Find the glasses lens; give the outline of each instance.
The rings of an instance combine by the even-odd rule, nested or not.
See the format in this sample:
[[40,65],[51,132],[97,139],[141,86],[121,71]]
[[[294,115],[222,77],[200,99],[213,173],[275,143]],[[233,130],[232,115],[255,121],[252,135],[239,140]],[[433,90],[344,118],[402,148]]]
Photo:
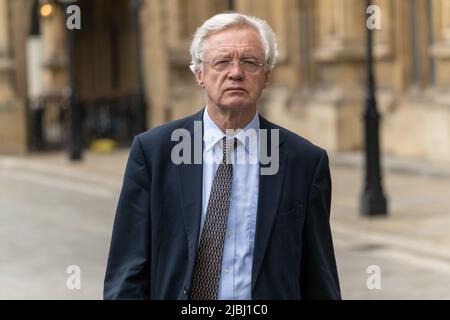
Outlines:
[[222,71],[229,67],[230,65],[231,60],[227,59],[219,59],[221,60],[216,60],[212,62],[212,65],[214,69],[218,71]]
[[[239,63],[241,70],[248,73],[255,73],[259,71],[261,67],[261,66],[258,62],[251,60],[240,60]],[[214,60],[210,63],[215,70],[217,71],[221,71],[228,70],[234,62],[230,59],[217,59],[219,60]]]
[[241,61],[241,66],[244,72],[253,73],[257,72],[260,66],[255,62],[253,61],[247,61],[243,60],[245,61]]

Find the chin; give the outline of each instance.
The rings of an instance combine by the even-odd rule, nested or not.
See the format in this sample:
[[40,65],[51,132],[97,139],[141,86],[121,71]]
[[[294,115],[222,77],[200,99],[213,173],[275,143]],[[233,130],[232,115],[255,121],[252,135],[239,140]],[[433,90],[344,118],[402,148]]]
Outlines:
[[231,101],[227,101],[221,104],[220,105],[221,108],[229,110],[243,110],[247,109],[252,108],[250,104],[246,101],[241,99],[234,99]]

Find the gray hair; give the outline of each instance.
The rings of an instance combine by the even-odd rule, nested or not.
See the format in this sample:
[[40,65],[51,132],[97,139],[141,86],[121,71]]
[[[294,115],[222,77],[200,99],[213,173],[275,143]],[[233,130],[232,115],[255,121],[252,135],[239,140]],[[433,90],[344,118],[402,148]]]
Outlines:
[[259,18],[242,14],[231,12],[226,12],[214,16],[207,20],[197,29],[190,46],[190,51],[191,57],[190,68],[193,73],[202,68],[202,64],[204,51],[204,44],[206,40],[211,34],[236,26],[247,25],[257,30],[260,35],[265,57],[266,70],[272,70],[276,63],[278,57],[278,53],[276,36],[272,29],[267,22]]

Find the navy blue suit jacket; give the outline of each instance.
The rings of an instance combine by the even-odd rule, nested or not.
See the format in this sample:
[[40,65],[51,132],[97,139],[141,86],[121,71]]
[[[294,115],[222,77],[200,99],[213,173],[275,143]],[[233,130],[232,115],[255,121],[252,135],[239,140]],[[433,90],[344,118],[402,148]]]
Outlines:
[[[115,219],[104,284],[104,299],[187,299],[196,257],[202,207],[202,164],[174,164],[171,160],[171,149],[178,141],[171,141],[171,133],[178,128],[184,128],[194,135],[194,121],[202,121],[204,109],[194,115],[152,129],[135,137],[131,148]],[[324,150],[295,134],[268,121],[260,116],[261,129],[279,129],[279,171],[274,175],[260,175],[255,243],[251,282],[253,299],[340,299],[340,291],[329,221],[331,196],[331,181],[327,154]]]

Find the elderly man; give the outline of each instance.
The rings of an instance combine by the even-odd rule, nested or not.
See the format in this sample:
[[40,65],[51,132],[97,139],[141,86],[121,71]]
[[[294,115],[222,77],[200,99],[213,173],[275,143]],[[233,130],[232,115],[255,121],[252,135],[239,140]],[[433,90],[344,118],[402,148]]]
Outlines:
[[[257,18],[235,13],[223,13],[210,18],[197,30],[191,45],[191,68],[198,84],[205,91],[206,107],[196,114],[152,129],[137,136],[132,145],[116,214],[104,286],[104,298],[112,299],[341,299],[329,221],[331,196],[331,181],[327,155],[325,151],[297,135],[266,120],[257,111],[258,100],[267,83],[270,73],[276,62],[277,48],[275,35],[267,23]],[[268,163],[263,163],[264,149],[271,155],[273,170],[265,171]],[[182,152],[174,152],[179,146],[177,138],[190,138]],[[203,161],[215,156],[220,161]],[[245,161],[235,161],[240,153]],[[257,135],[246,134],[253,130]]]

